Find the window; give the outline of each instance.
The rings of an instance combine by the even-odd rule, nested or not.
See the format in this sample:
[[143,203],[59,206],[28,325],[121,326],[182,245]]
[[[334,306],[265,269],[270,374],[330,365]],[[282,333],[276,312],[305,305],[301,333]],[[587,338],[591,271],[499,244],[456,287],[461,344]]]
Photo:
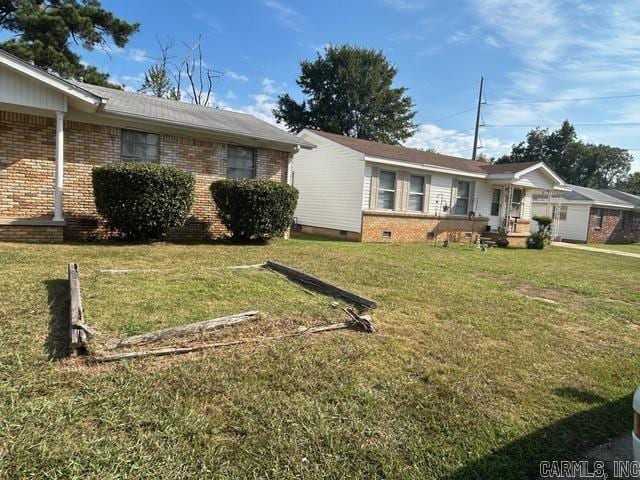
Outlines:
[[522,189],[514,189],[513,191],[511,207],[510,216],[515,217],[520,217],[521,215]]
[[391,239],[392,234],[391,231],[383,231],[382,234],[382,238],[385,239]]
[[602,230],[603,220],[603,214],[602,209],[598,208],[594,210],[594,228],[598,230]]
[[422,212],[424,205],[425,179],[423,176],[418,176],[412,175],[411,174],[409,184],[408,210]]
[[379,180],[377,204],[377,208],[384,209],[393,210],[395,201],[395,190],[396,176],[395,172],[381,170],[379,173]]
[[232,145],[228,145],[227,152],[227,178],[234,179],[248,179],[256,177],[255,150],[256,149]]
[[127,162],[156,163],[159,161],[159,135],[155,134],[122,129],[121,140],[121,156],[122,160]]
[[458,183],[455,206],[453,211],[454,215],[467,215],[469,206],[470,186],[470,181],[458,181]]
[[625,215],[624,211],[619,211],[618,226],[618,230],[624,230],[625,226]]
[[493,192],[492,196],[491,211],[491,216],[499,216],[500,209],[501,191],[500,189],[494,189]]
[[633,219],[632,228],[635,230],[640,230],[640,212],[635,212],[633,215]]
[[[560,206],[559,215],[559,220],[567,220],[568,205],[562,205]],[[554,205],[552,215],[555,219],[557,212],[558,214],[557,210],[558,206]]]

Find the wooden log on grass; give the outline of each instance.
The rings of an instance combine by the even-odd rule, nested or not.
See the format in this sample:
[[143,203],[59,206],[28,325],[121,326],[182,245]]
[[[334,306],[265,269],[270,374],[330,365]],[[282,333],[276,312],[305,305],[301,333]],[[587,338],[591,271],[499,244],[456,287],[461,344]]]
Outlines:
[[168,328],[147,333],[123,338],[106,345],[106,350],[112,350],[120,348],[126,348],[137,345],[154,342],[171,337],[182,336],[201,333],[240,323],[245,321],[259,319],[262,315],[257,311],[250,311],[237,314],[203,321],[186,325]]
[[77,263],[71,262],[68,266],[69,292],[69,327],[70,345],[72,349],[76,350],[81,349],[87,351],[89,346],[87,338],[87,330],[84,324],[84,316],[80,288],[79,267]]
[[273,271],[283,274],[288,278],[305,286],[335,297],[341,298],[357,306],[368,309],[377,308],[377,303],[374,301],[356,294],[337,286],[331,284],[325,281],[296,269],[276,262],[267,261],[265,267]]
[[280,339],[320,333],[330,331],[349,328],[354,324],[344,322],[324,326],[312,327],[299,332],[291,333],[269,337],[242,339],[230,341],[205,344],[189,347],[170,347],[158,349],[99,356],[91,359],[92,362],[103,363],[154,356],[163,356],[183,354],[229,346],[252,343],[257,343]]

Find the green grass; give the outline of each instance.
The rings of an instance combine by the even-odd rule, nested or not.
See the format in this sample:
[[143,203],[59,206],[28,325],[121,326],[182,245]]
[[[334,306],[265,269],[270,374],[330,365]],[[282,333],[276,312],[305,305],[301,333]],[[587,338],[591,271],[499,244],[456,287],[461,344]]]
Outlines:
[[640,254],[640,243],[628,244],[593,244],[591,243],[587,245],[590,247],[628,252],[632,253],[636,253]]
[[[467,247],[437,248],[425,244],[379,245],[297,239],[264,246],[197,245],[36,245],[0,244],[0,478],[159,478],[536,478],[539,460],[569,459],[631,427],[631,395],[639,381],[640,264],[626,258],[558,248],[540,251],[492,249],[484,253]],[[218,271],[219,266],[258,263],[269,259],[285,262],[379,301],[380,308],[373,312],[377,334],[342,331],[222,349],[181,356],[90,366],[78,359],[63,359],[58,329],[64,310],[66,262],[79,261],[87,321],[110,338],[256,308],[265,312],[265,318],[211,337],[268,335],[343,318],[324,296],[311,296],[268,271]],[[167,269],[162,273],[111,275],[96,273],[99,268]]]

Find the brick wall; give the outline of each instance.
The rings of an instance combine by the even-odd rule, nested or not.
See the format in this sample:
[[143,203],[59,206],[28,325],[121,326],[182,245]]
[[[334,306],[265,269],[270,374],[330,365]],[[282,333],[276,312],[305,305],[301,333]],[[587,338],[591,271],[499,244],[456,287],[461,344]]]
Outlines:
[[[362,242],[381,242],[385,241],[400,242],[422,242],[434,239],[428,236],[429,231],[441,241],[447,238],[453,241],[474,241],[476,236],[484,231],[489,219],[476,217],[475,222],[467,218],[457,218],[437,217],[429,215],[399,213],[363,212]],[[382,232],[391,232],[391,238],[385,238]],[[466,237],[465,233],[471,233],[470,237]]]
[[[633,230],[633,212],[629,211],[624,211],[624,221],[623,228],[620,228],[620,210],[614,209],[599,209],[591,207],[589,215],[589,221],[587,233],[587,243],[622,243],[631,241],[640,242],[640,230]],[[596,210],[602,211],[602,228],[596,228]]]
[[[55,159],[55,119],[0,111],[0,218],[38,218],[49,219],[53,216]],[[64,210],[67,223],[64,229],[64,238],[70,240],[104,237],[107,233],[95,210],[91,178],[91,172],[94,166],[120,161],[121,132],[119,128],[71,121],[65,121]],[[160,135],[160,163],[175,166],[196,174],[196,198],[190,219],[184,228],[171,234],[173,239],[203,239],[221,235],[226,231],[219,221],[209,191],[209,186],[213,180],[225,177],[227,144],[179,136]],[[256,165],[258,178],[286,181],[288,153],[264,148],[257,148]],[[1,233],[15,226],[7,226]]]

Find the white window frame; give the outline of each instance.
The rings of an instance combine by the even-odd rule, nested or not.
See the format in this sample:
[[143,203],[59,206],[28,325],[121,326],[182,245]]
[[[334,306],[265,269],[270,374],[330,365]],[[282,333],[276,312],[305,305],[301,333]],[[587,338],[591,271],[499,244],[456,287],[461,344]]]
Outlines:
[[[525,195],[525,190],[518,188],[513,189],[513,194],[511,200],[511,204],[509,207],[509,216],[514,217],[522,218],[522,211]],[[514,198],[515,192],[519,192],[520,197],[519,202],[515,202],[513,198]],[[517,212],[517,215],[514,215],[514,212]]]
[[[226,178],[231,179],[251,179],[256,178],[257,174],[257,160],[256,162],[257,153],[255,148],[238,145],[227,145],[227,165]],[[231,161],[232,161],[232,157],[230,153],[234,149],[238,149],[249,150],[252,152],[253,166],[251,169],[241,168],[236,166],[232,166]],[[251,174],[248,176],[231,176],[230,173],[233,169],[235,171],[241,171],[248,172]]]
[[[456,195],[455,202],[453,210],[453,215],[460,215],[458,216],[468,215],[470,210],[471,194],[471,186],[472,182],[467,180],[458,180],[456,187]],[[459,200],[466,200],[467,204],[466,211],[463,213],[458,213],[458,204]],[[460,183],[468,183],[467,196],[465,197],[460,196]]]
[[[409,174],[408,187],[407,206],[407,210],[413,212],[423,212],[425,207],[426,187],[427,186],[426,177],[422,175]],[[422,192],[411,192],[411,177],[422,178]],[[412,196],[420,196],[420,209],[411,209],[410,206]]]
[[[160,138],[159,134],[129,129],[121,129],[121,160],[124,162],[147,163],[159,163],[160,155]],[[137,145],[143,145],[146,147],[155,146],[156,152],[155,157],[147,157],[145,148],[145,155],[141,156],[133,154],[125,154],[125,144],[130,144],[134,153]],[[147,140],[143,143],[138,141],[138,135],[145,135]],[[126,134],[133,134],[132,139],[125,140]],[[152,138],[155,138],[155,143],[148,141]]]
[[[380,210],[394,210],[395,206],[397,187],[397,172],[392,170],[384,170],[380,169],[378,173],[378,187],[376,203],[376,208]],[[383,173],[389,173],[393,175],[393,189],[382,188],[381,184],[380,179]],[[381,194],[389,192],[393,193],[392,200],[392,206],[390,209],[388,208],[381,207]]]
[[633,213],[632,224],[632,229],[635,230],[640,230],[640,212],[635,212]]
[[[494,188],[492,192],[492,197],[490,211],[490,215],[493,216],[499,216],[500,214],[500,208],[502,197],[502,189],[498,188]],[[494,205],[497,206],[497,210],[495,214],[493,213],[494,211]],[[497,200],[495,200],[495,195],[496,191],[498,193]]]
[[[568,210],[568,205],[560,205],[559,217],[558,217],[560,221],[565,221],[567,220]],[[557,205],[553,205],[552,216],[552,218],[555,218],[556,213],[556,209],[559,207]]]
[[597,230],[602,230],[603,226],[603,221],[604,213],[602,208],[597,208],[595,209],[594,210],[594,229]]

